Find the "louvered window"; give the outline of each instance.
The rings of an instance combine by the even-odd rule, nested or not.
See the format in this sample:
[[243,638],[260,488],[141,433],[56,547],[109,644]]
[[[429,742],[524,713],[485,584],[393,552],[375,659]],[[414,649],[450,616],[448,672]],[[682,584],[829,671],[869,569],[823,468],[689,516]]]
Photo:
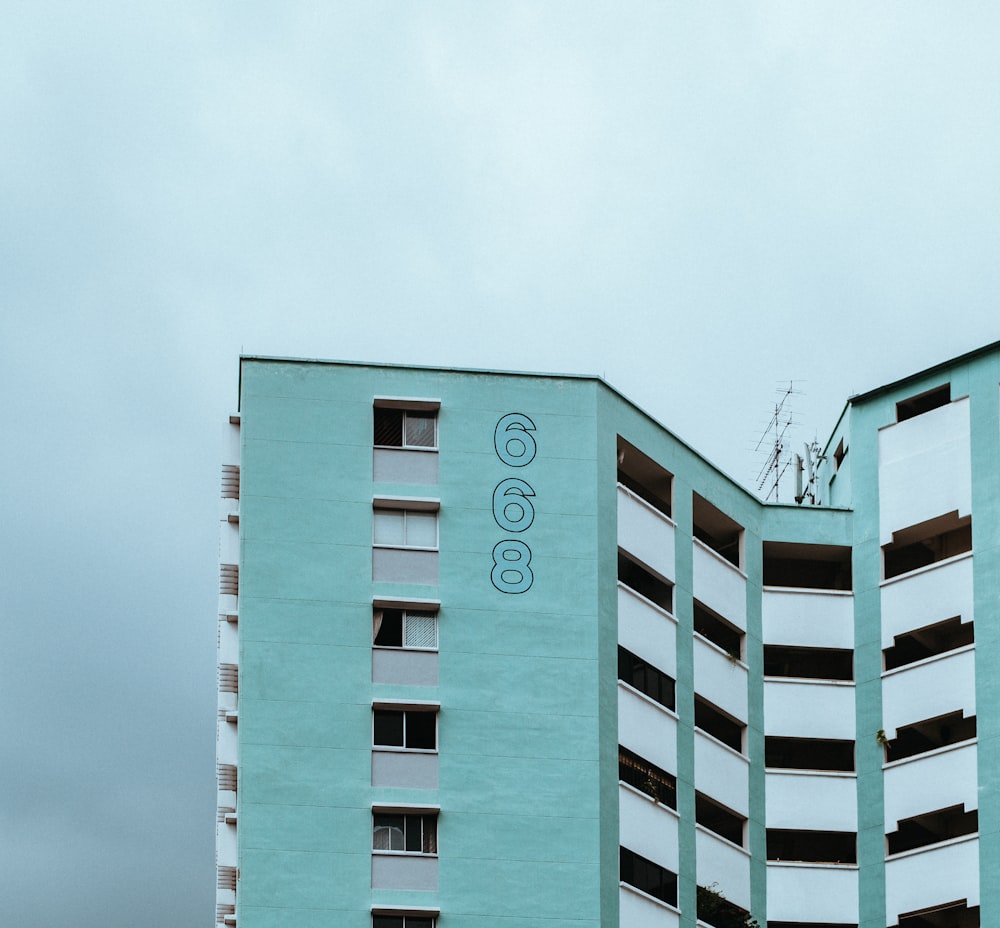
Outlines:
[[239,577],[239,569],[237,565],[227,564],[222,564],[220,567],[220,595],[238,595]]
[[222,764],[217,765],[219,790],[224,791],[237,791],[237,769],[236,765]]
[[374,609],[373,614],[373,642],[376,647],[399,648],[427,650],[438,650],[437,616],[436,612],[406,610],[402,609]]
[[374,411],[374,446],[426,450],[433,450],[437,448],[437,411],[410,410],[376,407]]
[[240,497],[240,469],[238,465],[222,465],[221,494],[221,498],[238,500]]
[[228,890],[235,891],[237,882],[236,867],[222,866],[218,867],[217,878],[217,888],[223,890]]
[[238,694],[238,666],[233,664],[224,663],[219,665],[219,691]]

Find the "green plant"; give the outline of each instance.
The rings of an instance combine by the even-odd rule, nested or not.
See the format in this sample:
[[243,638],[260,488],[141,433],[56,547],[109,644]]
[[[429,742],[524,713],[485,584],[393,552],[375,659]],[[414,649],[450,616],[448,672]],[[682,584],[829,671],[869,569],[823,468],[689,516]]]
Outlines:
[[697,886],[697,918],[716,928],[760,928],[759,923],[745,910],[726,899],[721,891],[717,889],[718,884],[714,883],[707,886]]

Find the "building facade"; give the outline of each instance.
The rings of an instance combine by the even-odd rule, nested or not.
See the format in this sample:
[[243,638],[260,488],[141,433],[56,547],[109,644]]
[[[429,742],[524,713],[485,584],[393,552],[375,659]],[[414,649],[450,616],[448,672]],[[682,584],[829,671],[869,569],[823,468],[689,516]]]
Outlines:
[[999,343],[849,400],[814,473],[815,505],[764,504],[599,379],[243,357],[238,413],[230,417],[222,490],[219,622],[217,922],[251,928],[577,928],[766,925],[772,928],[965,928],[1000,922],[1000,681],[992,671],[1000,655],[1000,351]]

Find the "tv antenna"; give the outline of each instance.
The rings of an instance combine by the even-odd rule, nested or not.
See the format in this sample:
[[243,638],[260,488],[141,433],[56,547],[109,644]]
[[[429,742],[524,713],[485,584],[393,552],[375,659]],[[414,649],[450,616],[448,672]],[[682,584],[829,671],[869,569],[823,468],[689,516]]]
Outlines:
[[787,386],[781,385],[775,390],[780,398],[775,404],[773,413],[754,449],[755,453],[766,452],[766,456],[755,481],[758,493],[763,493],[766,501],[780,502],[780,482],[791,463],[791,455],[789,450],[790,434],[793,424],[792,396],[801,395],[802,391],[796,388],[794,380],[789,380]]

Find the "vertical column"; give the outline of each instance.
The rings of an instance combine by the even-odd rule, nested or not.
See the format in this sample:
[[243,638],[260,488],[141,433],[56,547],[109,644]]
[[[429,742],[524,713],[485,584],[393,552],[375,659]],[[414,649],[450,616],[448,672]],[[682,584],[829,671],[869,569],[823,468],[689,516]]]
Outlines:
[[859,897],[859,925],[863,928],[882,928],[886,924],[884,791],[882,766],[884,754],[876,735],[882,727],[881,673],[881,552],[879,540],[879,518],[878,427],[893,418],[884,398],[861,407],[851,407],[851,479],[854,509],[854,542],[852,560],[854,599],[856,757],[857,769]]
[[676,707],[678,718],[677,747],[677,804],[679,816],[679,857],[681,864],[678,880],[678,905],[682,913],[681,924],[687,928],[695,928],[697,906],[695,806],[694,722],[693,563],[692,525],[693,521],[693,486],[674,475],[673,517],[677,527],[675,550],[676,583],[674,593],[674,613],[678,621]]
[[996,924],[1000,918],[1000,888],[996,876],[1000,869],[1000,748],[1000,679],[996,672],[996,662],[1000,653],[1000,485],[1000,366],[995,355],[970,370],[970,422],[972,477],[973,586],[975,623],[976,701],[978,747],[980,925]]

